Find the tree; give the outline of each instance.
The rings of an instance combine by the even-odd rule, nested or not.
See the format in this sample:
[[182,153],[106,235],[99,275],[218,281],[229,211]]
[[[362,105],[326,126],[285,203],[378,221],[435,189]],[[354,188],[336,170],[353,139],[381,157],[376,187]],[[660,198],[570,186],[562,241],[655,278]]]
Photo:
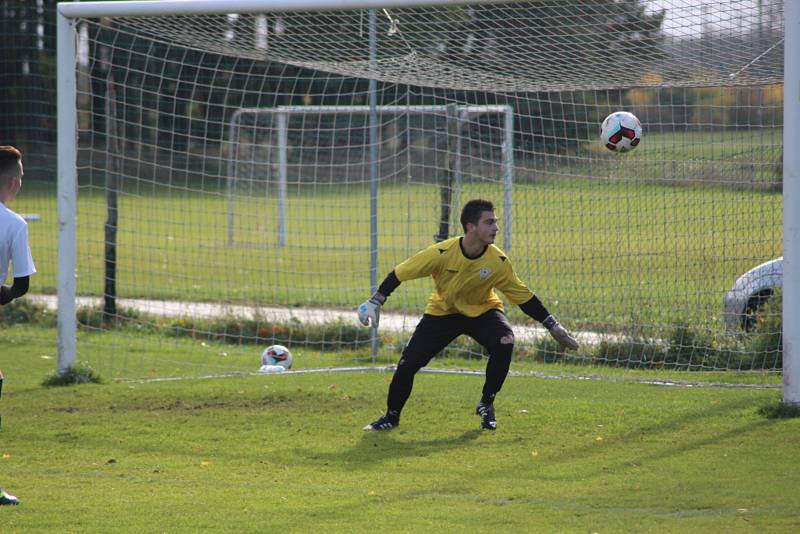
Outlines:
[[55,0],[42,0],[41,4],[16,0],[0,0],[0,100],[0,141],[25,147],[36,144],[55,142]]

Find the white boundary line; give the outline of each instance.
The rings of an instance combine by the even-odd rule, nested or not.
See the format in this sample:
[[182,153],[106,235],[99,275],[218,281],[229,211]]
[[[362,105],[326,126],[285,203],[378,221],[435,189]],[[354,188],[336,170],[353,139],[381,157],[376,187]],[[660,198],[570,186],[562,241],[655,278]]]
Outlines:
[[[612,382],[629,382],[666,387],[705,388],[781,389],[782,384],[744,384],[713,382],[697,382],[677,380],[659,380],[642,378],[601,375],[579,375],[568,373],[560,375],[536,371],[524,372],[510,371],[508,376],[519,377],[526,377],[555,380],[599,381]],[[251,376],[285,376],[309,374],[355,372],[368,372],[393,373],[396,366],[366,366],[317,368],[290,370],[278,373],[242,372],[231,372],[190,377],[175,377],[131,379],[120,379],[119,382],[131,382],[140,383],[163,382],[203,379],[212,379]],[[472,376],[485,376],[484,371],[468,369],[451,369],[423,368],[418,372],[426,374],[438,374]]]

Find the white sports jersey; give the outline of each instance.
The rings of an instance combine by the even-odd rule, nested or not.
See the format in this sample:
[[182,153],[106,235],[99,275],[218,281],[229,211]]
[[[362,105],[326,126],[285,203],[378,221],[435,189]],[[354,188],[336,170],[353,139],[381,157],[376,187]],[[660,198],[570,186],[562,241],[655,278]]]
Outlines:
[[0,283],[4,283],[9,273],[9,263],[13,262],[13,277],[18,278],[33,275],[36,271],[29,244],[27,223],[22,217],[6,207],[1,201],[0,204]]

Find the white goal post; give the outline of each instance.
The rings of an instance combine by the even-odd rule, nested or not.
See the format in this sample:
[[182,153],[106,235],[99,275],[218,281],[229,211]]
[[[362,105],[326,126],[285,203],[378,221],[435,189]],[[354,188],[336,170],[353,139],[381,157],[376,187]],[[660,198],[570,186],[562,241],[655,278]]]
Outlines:
[[[784,390],[783,397],[785,403],[800,406],[800,209],[784,209],[783,322],[783,348],[784,352],[783,369]],[[800,196],[800,150],[789,148],[800,146],[800,58],[800,2],[785,0],[784,7],[786,41],[784,51],[784,127],[783,184],[784,206],[796,206]]]
[[[235,242],[235,200],[234,190],[237,173],[237,146],[243,117],[264,115],[274,117],[277,131],[277,153],[278,181],[277,201],[278,209],[277,218],[278,246],[285,246],[287,241],[286,224],[288,170],[288,136],[289,120],[293,116],[350,114],[348,115],[367,115],[374,109],[369,106],[278,106],[274,108],[240,108],[232,114],[228,128],[229,157],[227,163],[228,245],[232,246]],[[393,106],[384,105],[375,107],[377,114],[428,114],[441,115],[451,113],[456,124],[455,131],[459,137],[464,124],[470,117],[496,113],[502,117],[502,178],[504,186],[503,221],[503,244],[505,250],[510,250],[512,245],[512,203],[514,142],[513,137],[513,108],[507,105],[489,106],[461,105],[423,105]],[[453,150],[454,170],[453,185],[454,195],[452,206],[459,206],[459,194],[461,187],[461,144],[456,142]],[[377,172],[371,172],[373,179],[377,179]],[[373,160],[369,165],[378,165]]]
[[[713,0],[698,8],[680,0],[501,2],[484,0],[134,0],[122,2],[66,2],[58,4],[58,275],[58,370],[71,368],[77,357],[78,294],[96,297],[102,243],[97,234],[104,178],[117,172],[121,178],[124,256],[128,295],[152,300],[187,298],[230,306],[271,304],[344,311],[355,293],[376,287],[378,274],[417,249],[439,204],[431,205],[431,181],[401,169],[378,188],[378,172],[341,182],[317,180],[293,198],[288,123],[292,114],[343,112],[368,116],[369,125],[351,127],[365,156],[363,168],[378,162],[377,114],[442,113],[455,109],[478,133],[474,137],[476,169],[500,162],[503,176],[464,184],[463,193],[500,199],[504,249],[514,245],[515,266],[567,325],[586,331],[586,339],[625,340],[604,353],[581,353],[579,360],[653,368],[652,352],[657,352],[665,369],[783,371],[783,401],[800,406],[800,211],[790,208],[800,203],[800,135],[800,1]],[[305,223],[303,250],[272,265],[238,243],[232,204],[237,169],[230,152],[247,113],[274,115],[277,125],[276,204],[278,254],[295,246],[291,229]],[[753,265],[783,255],[782,364],[779,350],[764,350],[760,365],[746,359],[756,351],[743,338],[719,332],[723,296],[737,277]],[[645,127],[641,146],[628,155],[611,154],[597,142],[597,128],[604,115],[622,108],[636,112]],[[449,172],[449,163],[440,148],[427,145],[413,154],[426,171]],[[404,287],[391,304],[410,314],[419,312],[425,289]],[[92,228],[78,214],[78,190],[92,201]],[[245,281],[227,279],[226,256],[246,263],[236,268]],[[358,227],[358,233],[329,246],[340,224]],[[381,224],[404,229],[378,236],[378,199],[386,207]],[[498,114],[490,125],[465,119],[469,114]],[[290,202],[302,207],[302,220],[291,221]],[[350,210],[370,216],[345,220],[340,215]],[[118,145],[103,142],[119,130]]]

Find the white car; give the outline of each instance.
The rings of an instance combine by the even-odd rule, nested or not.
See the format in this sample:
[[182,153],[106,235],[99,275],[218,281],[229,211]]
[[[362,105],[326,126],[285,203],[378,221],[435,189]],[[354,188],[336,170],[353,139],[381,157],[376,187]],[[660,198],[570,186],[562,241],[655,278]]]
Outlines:
[[775,289],[782,287],[782,268],[783,258],[779,257],[759,265],[748,271],[739,277],[724,297],[724,308],[723,315],[726,327],[729,332],[749,331],[755,324],[758,310],[772,295]]

